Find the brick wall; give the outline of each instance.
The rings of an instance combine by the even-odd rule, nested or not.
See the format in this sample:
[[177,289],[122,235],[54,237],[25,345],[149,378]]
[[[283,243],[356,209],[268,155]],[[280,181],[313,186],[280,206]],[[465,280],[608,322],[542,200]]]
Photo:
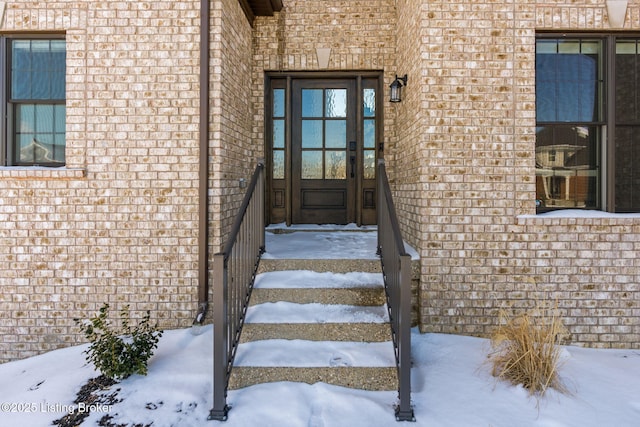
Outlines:
[[[72,319],[91,315],[106,301],[116,308],[129,303],[136,317],[148,309],[164,329],[189,326],[197,308],[198,138],[199,108],[199,1],[50,1],[42,2],[18,1],[7,3],[1,28],[5,32],[65,32],[67,44],[67,166],[63,169],[0,168],[0,360],[13,360],[81,341]],[[219,119],[212,124],[212,139],[230,141],[239,130]],[[212,222],[212,234],[220,234],[220,218]],[[220,62],[212,61],[213,74],[221,74]],[[220,205],[220,198],[214,190],[211,203]],[[214,114],[225,114],[218,101]],[[218,38],[211,45],[221,53]],[[236,2],[227,2],[233,9],[240,9]],[[213,176],[216,180],[221,171],[218,166]],[[247,24],[240,11],[237,19]],[[220,61],[225,65],[232,61],[228,58]]]
[[[430,1],[423,1],[426,12],[418,17],[428,29],[422,45],[422,69],[427,71],[423,84],[428,93],[421,112],[428,120],[422,125],[426,136],[421,153],[423,198],[414,200],[424,216],[422,239],[421,330],[428,331],[485,335],[493,329],[499,308],[513,308],[515,312],[532,307],[538,299],[557,301],[573,343],[598,347],[623,347],[640,348],[640,264],[637,260],[640,248],[640,219],[599,217],[591,218],[547,218],[535,215],[535,32],[548,29],[603,30],[609,29],[604,2],[576,1],[533,2],[467,1]],[[626,28],[638,28],[638,3],[630,2]]]
[[[422,331],[484,335],[492,330],[499,307],[526,308],[538,298],[557,300],[574,343],[603,347],[640,347],[639,220],[625,217],[555,218],[535,217],[535,32],[543,29],[608,30],[604,2],[578,1],[356,0],[323,1],[285,0],[282,13],[257,19],[252,30],[235,0],[212,1],[210,161],[210,251],[219,250],[242,195],[238,180],[249,177],[257,158],[264,156],[264,71],[383,70],[386,89],[396,73],[410,75],[403,104],[385,104],[384,150],[405,236],[421,253],[420,318]],[[118,307],[130,303],[136,316],[149,308],[165,329],[190,325],[197,303],[199,1],[52,1],[42,2],[18,1],[5,3],[1,31],[65,32],[67,41],[67,168],[59,169],[0,168],[0,362],[80,342],[72,318],[90,315],[106,301]],[[625,29],[640,28],[640,2],[630,2]],[[316,48],[332,48],[327,69],[321,69],[316,59]]]

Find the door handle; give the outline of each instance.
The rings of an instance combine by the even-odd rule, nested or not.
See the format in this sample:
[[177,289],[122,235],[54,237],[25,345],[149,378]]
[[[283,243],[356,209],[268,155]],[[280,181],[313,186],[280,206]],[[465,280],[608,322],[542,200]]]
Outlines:
[[354,156],[350,156],[351,172],[351,178],[354,178],[355,176],[355,169],[356,157]]

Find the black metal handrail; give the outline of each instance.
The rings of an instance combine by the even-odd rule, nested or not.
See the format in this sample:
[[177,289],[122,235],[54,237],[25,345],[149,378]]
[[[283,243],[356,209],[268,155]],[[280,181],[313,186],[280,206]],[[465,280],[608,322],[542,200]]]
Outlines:
[[213,320],[214,326],[213,349],[213,407],[207,419],[223,421],[227,419],[229,408],[226,401],[229,380],[247,309],[261,256],[265,251],[264,195],[265,191],[264,164],[259,162],[252,177],[249,187],[234,222],[230,236],[222,252],[213,256],[214,285],[213,298]]
[[386,171],[384,160],[379,160],[377,177],[378,181],[378,205],[377,209],[378,223],[378,253],[381,258],[383,274],[397,367],[398,375],[399,402],[396,408],[395,414],[398,421],[416,421],[411,403],[411,257],[406,253],[394,205]]

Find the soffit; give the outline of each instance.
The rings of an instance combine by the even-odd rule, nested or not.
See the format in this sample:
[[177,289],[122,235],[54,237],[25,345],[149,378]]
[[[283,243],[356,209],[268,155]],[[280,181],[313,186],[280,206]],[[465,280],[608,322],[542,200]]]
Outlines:
[[282,0],[238,0],[241,6],[250,23],[253,23],[254,18],[257,16],[273,16],[274,12],[278,12],[282,10],[283,6]]

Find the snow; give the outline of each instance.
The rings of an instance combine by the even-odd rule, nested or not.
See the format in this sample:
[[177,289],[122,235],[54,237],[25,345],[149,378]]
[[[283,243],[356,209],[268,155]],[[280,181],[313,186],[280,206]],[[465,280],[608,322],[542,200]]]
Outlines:
[[[266,259],[307,259],[311,256],[315,259],[379,259],[375,250],[377,246],[377,235],[375,227],[358,228],[358,232],[347,232],[356,226],[352,224],[348,226],[341,226],[337,232],[338,226],[316,226],[317,228],[288,227],[286,233],[278,233],[274,226],[267,227],[266,240],[266,251],[261,258]],[[418,252],[405,242],[405,251],[414,259],[418,259]]]
[[[373,323],[383,323],[389,321],[387,306],[355,306],[334,304],[330,305],[318,304],[319,303],[301,304],[293,303],[282,301],[266,303],[248,307],[246,323],[307,323],[311,322],[316,323],[348,323],[352,322]],[[282,314],[287,312],[286,316]]]
[[[116,395],[117,403],[97,407],[81,426],[97,426],[102,417],[108,414],[115,425],[152,425],[156,427],[255,427],[387,427],[391,426],[440,427],[490,426],[495,427],[640,427],[640,350],[604,350],[564,347],[560,376],[570,393],[564,394],[551,390],[542,398],[531,397],[524,388],[504,383],[491,376],[487,358],[491,348],[487,339],[441,334],[422,334],[412,329],[412,398],[417,422],[411,424],[397,423],[394,416],[397,392],[364,391],[317,383],[312,385],[287,382],[262,384],[228,392],[227,403],[232,406],[227,422],[206,421],[213,404],[212,324],[199,328],[165,331],[150,362],[148,376],[133,375],[102,393]],[[35,357],[0,365],[0,427],[45,427],[77,407],[73,402],[79,389],[90,379],[99,375],[85,359],[87,344],[54,351]],[[252,342],[250,346],[262,346],[261,351],[246,352],[247,357],[260,357],[260,363],[268,366],[295,353],[304,355],[301,359],[322,366],[388,366],[394,358],[390,345],[379,344],[290,341],[273,341],[268,343]],[[375,259],[376,232],[336,233],[329,227],[316,227],[308,231],[295,229],[293,233],[279,234],[276,225],[267,234],[267,258],[303,256],[299,244],[316,259],[351,256]],[[380,276],[367,273],[334,274],[299,271],[260,275],[255,287],[294,287],[306,282],[322,288],[347,283],[351,286],[369,286],[382,283]],[[250,320],[293,319],[320,312],[319,307],[278,302],[272,303]],[[338,306],[328,312],[323,308],[322,320],[336,322],[364,319],[377,322],[386,310],[378,308],[357,310]],[[238,350],[238,364],[246,357]]]
[[[562,394],[552,390],[542,398],[530,397],[524,388],[500,382],[490,375],[487,356],[490,350],[486,339],[440,334],[420,334],[416,329],[412,330],[412,349],[414,364],[412,371],[412,397],[415,408],[416,424],[398,424],[392,414],[398,393],[362,391],[318,383],[311,385],[286,382],[263,384],[229,392],[228,403],[232,406],[227,423],[206,420],[212,404],[212,326],[207,324],[197,336],[188,329],[165,331],[155,355],[150,359],[148,376],[133,376],[112,387],[106,393],[117,392],[119,402],[110,406],[95,408],[103,412],[93,413],[81,426],[95,426],[105,414],[111,415],[113,424],[153,423],[154,427],[228,426],[329,427],[342,426],[385,427],[398,425],[417,426],[569,427],[640,426],[640,350],[600,350],[575,347],[563,347],[564,362],[559,372],[570,393]],[[49,425],[74,407],[75,394],[88,379],[98,375],[91,366],[86,364],[82,352],[87,345],[53,351],[36,357],[0,365],[0,402],[4,403],[0,417],[0,426],[36,427]],[[336,354],[349,361],[355,360],[356,349],[330,348],[321,343],[307,351],[338,360]],[[283,356],[277,349],[268,349],[263,356],[267,361]]]
[[521,215],[520,218],[616,218],[620,219],[629,218],[640,218],[640,213],[611,213],[597,210],[577,209],[559,209],[561,210],[551,211],[545,213],[534,215]]

